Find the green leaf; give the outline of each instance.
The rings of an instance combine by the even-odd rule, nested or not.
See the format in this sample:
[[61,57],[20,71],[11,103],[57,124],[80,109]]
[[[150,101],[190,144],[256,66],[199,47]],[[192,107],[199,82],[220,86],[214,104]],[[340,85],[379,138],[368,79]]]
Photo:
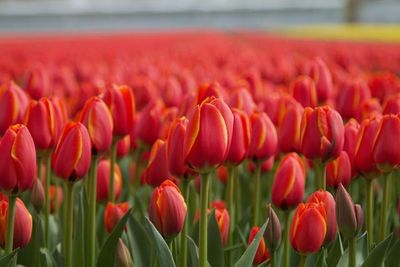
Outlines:
[[131,244],[132,250],[131,252],[133,256],[134,262],[136,267],[142,267],[150,266],[150,260],[152,257],[153,250],[153,246],[151,245],[151,241],[144,228],[142,224],[138,222],[136,218],[132,214],[130,217],[128,230],[129,236],[129,240]]
[[400,265],[400,240],[397,240],[390,250],[387,253],[386,259],[385,262],[385,267],[399,267]]
[[208,261],[212,267],[223,267],[225,266],[224,257],[224,250],[223,250],[221,238],[219,229],[215,216],[215,209],[213,209],[213,210],[210,214],[208,220],[208,243],[207,247],[208,255]]
[[76,242],[74,244],[74,251],[75,253],[74,258],[75,266],[77,266],[84,263],[89,264],[85,261],[87,260],[85,251],[86,252],[88,248],[88,240],[86,237],[86,230],[90,227],[88,224],[88,202],[87,193],[84,187],[78,194],[78,199],[79,203],[78,207],[75,211],[74,216],[75,221],[74,224],[76,226],[75,231],[75,238]]
[[319,254],[318,255],[317,259],[314,266],[317,267],[327,267],[326,256],[327,258],[327,252],[325,248],[322,248]]
[[42,266],[50,267],[54,267],[57,266],[55,261],[53,257],[48,250],[49,249],[43,248],[41,248],[40,251],[40,261]]
[[0,266],[8,266],[14,258],[18,252],[19,249],[18,248],[16,249],[9,254],[7,255],[2,256],[0,259]]
[[169,249],[167,244],[161,235],[155,227],[147,217],[146,218],[145,223],[146,229],[154,242],[154,246],[158,254],[159,263],[160,263],[159,267],[174,267],[175,265],[171,252]]
[[199,255],[198,248],[196,244],[193,239],[188,236],[187,236],[189,248],[189,266],[192,267],[198,267]]
[[265,230],[268,220],[267,220],[261,228],[253,240],[244,253],[236,263],[234,266],[237,267],[251,267],[258,248],[260,242]]
[[97,259],[97,265],[98,267],[107,266],[114,266],[115,260],[115,253],[118,241],[121,236],[124,229],[126,223],[130,215],[131,209],[130,209],[121,219],[115,227],[105,242],[101,250]]
[[[364,261],[368,252],[367,237],[367,233],[365,233],[357,239],[356,244],[356,258],[357,266],[361,266],[361,265]],[[348,265],[348,259],[349,255],[348,248],[346,248],[346,249],[342,255],[338,262],[337,267],[347,267]]]
[[386,239],[382,241],[372,250],[363,264],[362,267],[371,267],[382,266],[387,251],[390,243],[393,236],[393,233],[386,238]]
[[328,256],[327,256],[326,260],[327,266],[331,267],[335,267],[343,253],[343,247],[341,238],[340,234],[337,234],[337,237],[329,250]]

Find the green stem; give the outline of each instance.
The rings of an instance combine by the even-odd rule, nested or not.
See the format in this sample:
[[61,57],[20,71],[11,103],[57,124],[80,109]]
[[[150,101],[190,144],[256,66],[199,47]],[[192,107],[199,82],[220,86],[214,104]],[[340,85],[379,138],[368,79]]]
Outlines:
[[16,202],[16,195],[14,194],[10,194],[12,195],[9,195],[8,217],[7,225],[6,240],[5,254],[7,255],[11,253],[13,249],[14,229],[15,210]]
[[42,163],[42,158],[43,157],[39,156],[37,158],[37,175],[39,180],[42,180],[42,167],[41,169]]
[[356,238],[354,237],[349,239],[349,259],[348,266],[351,267],[356,267],[356,255],[355,244]]
[[285,234],[284,246],[283,265],[285,267],[289,267],[290,265],[290,253],[289,255],[290,249],[289,251],[290,245],[289,239],[290,221],[290,210],[286,210],[284,214],[285,214],[285,230],[284,228]]
[[90,226],[88,230],[89,230],[89,251],[88,262],[90,267],[95,267],[95,259],[96,251],[95,253],[96,245],[96,201],[97,189],[96,176],[97,164],[98,160],[96,155],[92,158],[90,174],[88,178],[89,180],[89,220],[88,225]]
[[[44,218],[44,244],[45,248],[49,248],[50,242],[50,226],[49,228],[50,222],[50,201],[49,192],[51,176],[51,157],[49,154],[46,158],[45,167],[46,175],[44,192],[45,190],[45,197]],[[56,201],[57,203],[57,198]]]
[[321,163],[321,167],[320,165],[321,171],[321,188],[324,190],[326,190],[326,170],[325,172],[326,163]]
[[386,234],[387,230],[387,223],[388,225],[387,217],[389,206],[388,208],[390,193],[390,185],[391,177],[392,172],[389,172],[385,178],[384,176],[383,196],[381,211],[381,222],[380,235],[380,239],[381,241],[385,239]]
[[261,187],[260,189],[261,177],[260,179],[261,171],[261,164],[257,163],[256,165],[256,169],[254,185],[254,198],[253,209],[254,214],[253,221],[253,226],[258,226],[259,222],[260,202],[260,195]]
[[67,190],[66,195],[66,207],[67,211],[65,225],[66,229],[65,252],[65,266],[67,267],[71,267],[73,266],[72,259],[72,248],[73,226],[73,187],[75,185],[71,182],[67,182],[66,187]]
[[300,254],[300,258],[299,267],[304,267],[306,262],[306,258],[307,256],[303,254]]
[[114,185],[114,170],[116,158],[116,150],[117,146],[115,145],[118,143],[114,142],[113,142],[111,146],[110,155],[110,164],[109,183],[109,200],[112,204],[113,203],[115,202]]
[[33,222],[32,231],[32,241],[31,241],[33,245],[32,262],[32,266],[36,267],[39,266],[40,266],[38,262],[38,257],[36,257],[40,254],[39,247],[40,249],[38,234],[39,234],[38,229],[39,229],[38,224],[39,220],[38,219],[39,214],[35,214],[37,213],[33,214],[32,215]]
[[315,180],[315,184],[316,190],[317,190],[321,189],[326,190],[326,177],[325,168],[325,164],[320,162],[320,161],[315,160],[317,161],[314,161]]
[[200,192],[200,207],[199,238],[199,267],[208,267],[207,254],[207,218],[208,200],[208,196],[210,184],[210,178],[211,174],[210,173],[204,174],[202,176]]
[[366,211],[367,219],[366,223],[368,239],[368,250],[372,249],[374,231],[373,233],[373,187],[372,180],[368,179],[366,180],[367,198],[367,204]]
[[[235,166],[228,168],[229,172],[228,171],[227,190],[226,200],[228,209],[230,216],[230,223],[228,233],[227,247],[231,247],[233,243],[234,217],[235,219],[234,200],[233,201],[234,194],[235,172]],[[232,266],[232,251],[230,250],[228,251],[227,252],[227,266]]]
[[[187,244],[188,224],[188,215],[186,215],[186,216],[182,232],[181,231],[180,252],[180,259],[179,257],[181,267],[186,267],[187,265]],[[189,181],[183,177],[182,181],[181,186],[185,201],[188,208],[190,208],[189,201],[189,185],[188,187]],[[189,212],[186,213],[189,214]]]

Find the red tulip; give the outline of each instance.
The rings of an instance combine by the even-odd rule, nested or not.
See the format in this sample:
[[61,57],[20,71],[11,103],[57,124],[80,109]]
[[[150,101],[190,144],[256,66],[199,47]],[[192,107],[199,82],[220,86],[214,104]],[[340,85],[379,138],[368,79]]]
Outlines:
[[278,128],[278,136],[279,148],[280,152],[294,152],[298,151],[299,147],[300,139],[300,129],[302,116],[304,109],[298,104],[294,104],[296,105],[289,106],[284,112],[282,119]]
[[253,159],[264,160],[269,158],[275,155],[277,148],[277,134],[276,129],[269,117],[264,113],[255,112],[250,116],[251,130],[250,144],[248,150],[248,157]]
[[272,188],[272,201],[274,205],[282,209],[289,209],[294,207],[298,205],[303,199],[305,187],[305,171],[303,163],[301,158],[295,153],[290,153],[283,157],[276,171]]
[[225,184],[226,185],[228,178],[228,168],[224,165],[222,165],[217,168],[217,176],[221,183]]
[[290,231],[290,240],[293,247],[296,251],[303,254],[312,253],[319,251],[324,242],[326,235],[327,229],[326,218],[326,214],[325,209],[323,205],[318,203],[308,203],[304,204],[302,203],[298,205],[296,210],[291,224]]
[[50,87],[50,79],[49,75],[48,70],[45,66],[36,64],[35,66],[29,68],[25,76],[25,90],[32,98],[37,100],[44,96],[48,95]]
[[38,213],[41,211],[45,204],[45,198],[44,189],[42,183],[39,179],[36,179],[36,180],[31,190],[31,202],[35,209]]
[[232,95],[230,99],[230,105],[232,108],[236,108],[240,110],[243,110],[247,115],[251,115],[255,110],[256,106],[250,93],[247,89],[243,88],[238,88],[240,89],[235,90]]
[[227,240],[228,236],[230,220],[230,216],[228,211],[225,207],[217,206],[216,205],[212,203],[211,205],[215,208],[215,218],[217,222],[221,238],[221,241],[223,246],[226,245]]
[[370,98],[370,92],[367,84],[364,80],[360,79],[355,79],[357,80],[353,80],[348,84],[337,94],[336,101],[336,108],[343,118],[357,117],[357,113],[363,101]]
[[380,103],[378,99],[376,98],[370,98],[365,100],[364,100],[360,106],[357,113],[355,117],[358,121],[361,121],[367,118],[371,118],[380,116],[382,113],[382,108]]
[[127,86],[115,86],[115,85],[104,93],[103,99],[106,104],[110,110],[113,120],[113,132],[114,136],[122,137],[130,133],[133,127],[135,119],[135,101],[133,93],[131,89]]
[[291,95],[304,107],[313,107],[317,106],[318,102],[316,87],[314,81],[310,77],[306,76],[300,76],[293,81],[290,86]]
[[105,209],[104,216],[104,224],[107,231],[107,232],[111,233],[114,228],[122,217],[127,213],[129,209],[129,205],[128,202],[125,202],[116,204],[109,202],[108,202]]
[[[60,135],[61,135],[62,130],[67,122],[67,118],[66,109],[64,105],[64,101],[63,103],[60,98],[50,97],[48,98],[52,104],[54,113],[55,129],[55,136],[56,136],[55,140],[58,140]],[[56,144],[57,143],[53,144],[56,145]]]
[[[99,161],[96,174],[97,176],[97,195],[96,197],[97,201],[104,201],[109,199],[109,184],[110,178],[109,180],[110,168],[110,161],[104,159]],[[122,188],[122,184],[123,180],[121,172],[118,164],[114,164],[114,189],[115,199],[118,199],[120,195]]]
[[[14,224],[13,249],[22,248],[28,245],[31,239],[32,229],[32,217],[28,210],[21,199],[17,198],[16,200]],[[8,198],[3,195],[0,195],[0,246],[5,249],[6,233],[8,218],[8,206],[9,208]]]
[[344,142],[343,149],[347,154],[349,158],[351,164],[351,168],[352,172],[351,176],[355,176],[356,170],[354,166],[354,159],[356,150],[358,134],[360,130],[360,125],[356,120],[352,119],[351,119],[345,124],[344,129]]
[[117,154],[116,152],[117,158],[122,158],[127,155],[128,155],[130,151],[131,145],[130,143],[131,139],[129,135],[126,135],[126,136],[122,138],[118,141],[116,146],[117,148]]
[[272,208],[271,204],[267,204],[267,217],[269,221],[266,227],[264,234],[264,238],[269,250],[273,252],[277,250],[281,241],[282,237],[282,228],[279,220],[275,212]]
[[170,180],[165,180],[159,187],[155,188],[152,194],[149,207],[149,217],[152,222],[158,230],[163,236],[167,238],[171,238],[175,236],[180,233],[183,228],[184,223],[187,211],[186,203],[178,187]]
[[70,122],[65,126],[52,157],[52,167],[56,175],[65,180],[74,181],[83,177],[88,172],[91,161],[91,146],[89,134],[85,126],[80,123]]
[[245,159],[250,142],[250,125],[248,117],[245,113],[237,109],[233,109],[232,112],[234,117],[232,137],[232,142],[228,154],[226,161],[233,164],[237,165],[241,163]]
[[[270,253],[265,242],[264,238],[262,238],[259,244],[257,249],[256,254],[253,260],[253,265],[257,266],[265,261],[270,258]],[[248,244],[250,245],[251,243],[255,238],[260,229],[260,227],[256,227],[256,226],[251,228],[248,240]]]
[[146,183],[154,187],[161,185],[165,180],[171,178],[171,175],[169,171],[168,164],[165,141],[159,139],[154,143],[150,153],[150,157],[146,168],[144,172],[144,179]]
[[1,157],[0,164],[0,189],[4,191],[15,192],[15,191],[24,192],[32,187],[36,178],[36,152],[34,143],[31,135],[27,127],[21,124],[16,124],[9,127],[0,141],[0,153]]
[[219,83],[214,81],[215,82],[213,82],[209,84],[201,84],[199,88],[198,87],[197,100],[197,104],[201,105],[200,104],[209,97],[222,98],[222,91],[221,87]]
[[377,73],[371,76],[369,82],[369,88],[370,86],[372,96],[377,98],[382,102],[389,96],[394,94],[399,87],[400,82],[399,79],[396,74],[389,72],[384,72],[380,73]]
[[28,97],[24,91],[17,85],[12,81],[0,86],[0,136],[6,131],[9,126],[13,124],[22,122],[23,116],[25,111],[28,104]]
[[320,58],[316,58],[309,64],[308,68],[308,72],[309,76],[313,79],[316,85],[318,102],[324,102],[328,100],[332,97],[333,91],[333,86],[331,73],[324,61]]
[[50,185],[49,189],[50,207],[50,212],[53,213],[60,208],[63,202],[63,191],[61,186],[58,186]]
[[111,146],[113,134],[113,120],[110,112],[107,106],[104,102],[100,97],[94,96],[86,101],[85,105],[80,116],[80,122],[84,124],[87,128],[92,145],[92,149],[93,153],[101,153],[105,152],[109,150]]
[[301,124],[300,147],[301,152],[309,159],[320,159],[323,161],[338,157],[343,148],[344,138],[344,128],[342,119],[339,114],[328,106],[318,107],[313,109],[309,108],[305,108]]
[[325,240],[325,244],[327,244],[335,240],[337,233],[336,210],[336,205],[335,200],[332,195],[332,194],[327,191],[322,190],[318,190],[309,196],[307,200],[307,203],[315,203],[320,204],[324,207],[326,215],[326,223],[327,227]]
[[196,169],[214,168],[224,162],[228,154],[232,139],[233,125],[234,118],[232,112],[223,100],[210,97],[204,100],[201,104],[196,106],[189,116],[189,121],[184,141],[186,161],[189,166]]
[[160,136],[161,131],[162,127],[162,114],[165,107],[163,102],[161,100],[155,101],[150,103],[143,109],[139,115],[135,126],[136,134],[136,138],[146,144],[151,146]]
[[325,170],[326,174],[326,182],[328,186],[336,188],[340,183],[347,187],[350,183],[352,171],[350,159],[345,151],[342,151],[339,157],[327,163]]
[[184,147],[184,142],[183,141],[185,137],[187,126],[187,120],[184,116],[180,118],[175,120],[172,124],[170,128],[166,142],[166,150],[168,161],[168,166],[170,173],[178,177],[182,176],[186,173],[187,169],[185,164]]

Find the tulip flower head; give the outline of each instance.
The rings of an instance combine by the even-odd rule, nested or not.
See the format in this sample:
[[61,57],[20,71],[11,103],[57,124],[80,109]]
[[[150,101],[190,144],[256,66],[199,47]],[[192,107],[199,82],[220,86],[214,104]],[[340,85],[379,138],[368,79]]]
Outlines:
[[63,191],[61,186],[50,185],[49,189],[50,207],[50,213],[55,213],[61,206],[63,202]]
[[[97,185],[97,189],[96,191],[97,195],[96,197],[97,201],[105,201],[109,199],[109,188],[110,160],[103,159],[99,161],[97,168],[97,177],[96,181]],[[114,189],[115,199],[118,199],[121,193],[122,187],[122,175],[118,164],[116,162],[114,168]]]
[[232,112],[234,117],[232,137],[232,141],[229,150],[226,161],[232,164],[238,165],[244,160],[247,154],[248,149],[250,142],[250,123],[247,114],[237,109],[233,109]]
[[[253,265],[256,266],[257,266],[265,261],[270,258],[270,253],[266,244],[264,237],[263,237],[260,242],[256,252],[256,255],[254,256]],[[249,237],[248,240],[248,245],[252,244],[251,243],[255,238],[260,229],[260,227],[252,227],[250,231]]]
[[328,100],[332,97],[333,91],[333,86],[332,77],[331,73],[326,64],[321,58],[315,58],[309,63],[308,70],[307,74],[313,79],[316,85],[317,94],[318,102],[324,102]]
[[290,88],[291,94],[295,100],[296,99],[303,107],[313,107],[317,106],[318,102],[317,93],[315,83],[313,79],[312,79],[308,76],[303,75],[295,79],[291,84]]
[[153,145],[150,153],[150,157],[146,168],[144,172],[144,179],[146,183],[154,187],[158,186],[167,179],[172,178],[172,177],[169,171],[168,164],[165,141],[158,139]]
[[350,183],[351,177],[352,172],[350,159],[345,151],[342,151],[339,157],[327,163],[325,170],[326,176],[326,182],[328,186],[336,188],[340,183],[344,185],[343,186],[347,187]]
[[106,229],[108,233],[111,233],[114,228],[122,217],[127,213],[129,209],[129,205],[128,202],[119,203],[115,204],[110,202],[108,202],[105,209],[104,216],[104,224]]
[[285,109],[282,119],[278,128],[278,134],[279,148],[280,152],[296,152],[299,150],[300,136],[300,130],[302,115],[304,110],[299,104],[295,104]]
[[185,138],[188,120],[184,117],[174,120],[169,130],[168,136],[166,142],[166,148],[168,167],[171,174],[181,178],[186,172],[187,168],[185,163],[184,148],[184,142],[181,141]]
[[264,239],[270,251],[274,252],[275,251],[276,251],[280,244],[282,237],[282,229],[281,224],[278,217],[275,212],[272,208],[271,204],[267,204],[267,217],[269,220],[264,233]]

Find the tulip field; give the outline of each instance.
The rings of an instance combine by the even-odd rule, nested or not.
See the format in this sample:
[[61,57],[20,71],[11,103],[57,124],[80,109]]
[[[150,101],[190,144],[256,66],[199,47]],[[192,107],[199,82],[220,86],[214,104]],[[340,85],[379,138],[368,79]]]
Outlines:
[[292,38],[260,32],[181,31],[126,34],[73,34],[44,36],[0,37],[0,266],[176,267],[325,266],[399,267],[400,260],[400,43]]

